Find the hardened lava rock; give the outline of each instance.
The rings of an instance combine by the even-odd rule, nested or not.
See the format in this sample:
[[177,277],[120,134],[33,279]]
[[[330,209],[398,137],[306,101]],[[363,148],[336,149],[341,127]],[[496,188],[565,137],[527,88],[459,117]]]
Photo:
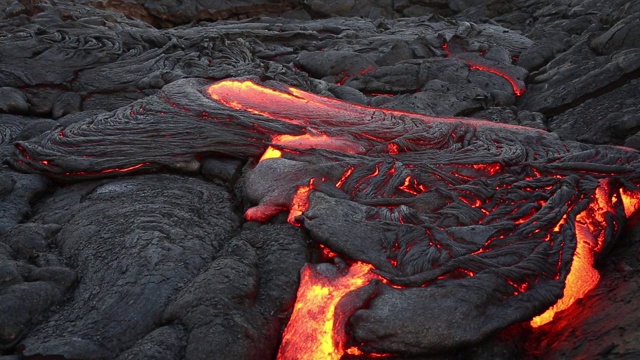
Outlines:
[[57,225],[59,230],[52,240],[66,264],[78,274],[78,280],[73,292],[73,297],[20,341],[19,347],[24,355],[49,354],[61,355],[68,358],[109,357],[129,348],[141,337],[155,328],[162,318],[162,312],[186,281],[192,279],[214,258],[228,240],[239,219],[230,211],[229,194],[222,187],[194,179],[165,175],[152,175],[147,177],[129,178],[107,183],[85,183],[59,190],[40,204],[29,224]]
[[[372,265],[372,282],[342,298],[337,307],[350,356],[391,353],[396,357],[512,358],[524,357],[622,357],[637,354],[637,285],[634,202],[638,194],[638,154],[628,149],[580,144],[623,145],[639,149],[638,4],[630,0],[538,1],[433,0],[429,1],[204,1],[0,0],[0,350],[6,356],[139,359],[226,358],[274,358],[293,304],[302,266],[338,277],[356,263]],[[533,332],[527,322],[562,297],[577,271],[591,287],[599,275],[580,263],[585,258],[602,266],[602,281],[588,296]],[[513,328],[532,334],[526,351]],[[267,226],[239,220],[244,210],[246,220],[271,221]],[[300,90],[349,101],[345,103],[310,95]],[[539,130],[500,125],[495,122],[530,126]],[[489,122],[437,116],[469,116]],[[600,256],[615,246],[613,257]],[[520,350],[502,352],[511,345]]]

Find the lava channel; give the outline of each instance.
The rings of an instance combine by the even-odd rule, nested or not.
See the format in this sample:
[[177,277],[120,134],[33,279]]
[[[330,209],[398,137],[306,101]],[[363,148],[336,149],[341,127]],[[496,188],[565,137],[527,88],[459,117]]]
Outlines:
[[301,280],[292,314],[284,333],[277,360],[338,360],[346,353],[361,353],[357,348],[347,348],[348,336],[345,327],[348,320],[348,314],[343,311],[336,311],[339,303],[350,293],[365,286],[378,276],[372,272],[374,266],[361,262],[356,262],[342,272],[335,266],[327,263],[319,264],[308,264],[301,270]]

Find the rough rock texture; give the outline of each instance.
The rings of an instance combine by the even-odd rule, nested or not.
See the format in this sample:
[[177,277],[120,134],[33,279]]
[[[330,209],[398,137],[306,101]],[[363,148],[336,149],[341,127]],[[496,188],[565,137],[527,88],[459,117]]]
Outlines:
[[[602,268],[603,277],[599,285],[593,290],[592,295],[578,303],[542,329],[540,333],[530,339],[529,347],[533,355],[554,358],[574,358],[587,354],[595,358],[618,359],[632,359],[640,355],[640,347],[637,342],[640,321],[636,315],[638,304],[638,298],[635,294],[639,291],[638,266],[638,258],[639,252],[637,239],[639,235],[637,227],[622,239],[624,245],[613,251],[608,262]],[[583,337],[594,339],[591,341],[578,341]],[[556,336],[548,336],[548,334],[559,334]]]
[[231,236],[238,220],[230,208],[229,194],[222,188],[195,179],[158,175],[147,177],[124,179],[107,183],[88,183],[61,189],[41,203],[30,223],[50,225],[55,224],[61,227],[52,242],[67,265],[79,274],[79,281],[73,292],[73,297],[44,322],[37,326],[20,344],[23,354],[57,354],[70,358],[107,357],[129,348],[159,322],[163,310],[186,282],[192,279],[214,258]]
[[[318,249],[321,243],[349,261],[362,260],[375,264],[377,273],[408,288],[397,289],[379,281],[367,288],[370,298],[349,309],[348,340],[366,352],[393,353],[392,358],[637,358],[640,348],[637,336],[638,230],[633,217],[626,226],[620,202],[613,202],[599,231],[606,240],[598,264],[603,277],[597,288],[546,326],[532,330],[526,321],[559,298],[576,244],[576,229],[566,226],[548,242],[543,239],[565,213],[572,221],[592,200],[603,179],[613,179],[607,189],[638,190],[637,152],[602,145],[622,145],[640,150],[638,86],[640,71],[639,3],[627,0],[533,1],[527,0],[213,1],[0,0],[0,345],[0,357],[57,356],[79,359],[248,359],[274,358],[294,301],[300,270],[306,262],[326,262]],[[233,92],[213,99],[208,86],[228,77],[247,79],[287,93],[288,86],[364,106],[361,110],[334,104],[314,114],[321,122],[303,121],[310,115],[302,110],[277,112],[278,101],[234,103]],[[303,229],[285,224],[285,215],[301,186],[312,186],[308,210],[288,220]],[[278,139],[278,135],[331,135],[338,140],[310,145]],[[437,116],[465,116],[487,120],[491,123],[448,123]],[[497,122],[551,131],[523,138],[520,128],[492,126]],[[269,146],[281,149],[284,159],[256,161]],[[491,174],[493,167],[460,169],[460,165],[497,164],[513,176]],[[249,220],[270,220],[271,224],[241,223],[243,211]],[[238,103],[254,108],[253,112],[239,111]],[[476,276],[457,271],[461,263]],[[544,272],[561,257],[559,268]]]
[[208,359],[213,354],[224,354],[227,359],[271,358],[275,356],[282,326],[286,318],[286,311],[293,306],[299,270],[305,261],[305,247],[299,232],[287,226],[265,226],[257,229],[244,231],[230,242],[211,265],[188,285],[165,311],[165,321],[177,321],[185,326],[189,334],[185,354],[189,359]]

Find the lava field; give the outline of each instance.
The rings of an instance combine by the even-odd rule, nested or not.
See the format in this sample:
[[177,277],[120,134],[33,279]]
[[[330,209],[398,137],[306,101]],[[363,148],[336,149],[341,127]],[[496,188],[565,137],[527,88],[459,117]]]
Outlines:
[[0,0],[0,360],[39,359],[303,359],[632,359],[640,356],[640,99],[640,2],[619,0],[495,0],[231,1]]

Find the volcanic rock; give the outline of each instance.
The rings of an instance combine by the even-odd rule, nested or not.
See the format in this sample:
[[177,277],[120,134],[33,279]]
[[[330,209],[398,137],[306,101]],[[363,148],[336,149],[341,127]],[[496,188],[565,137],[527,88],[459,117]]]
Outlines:
[[[131,347],[159,322],[164,308],[179,289],[216,256],[230,236],[238,220],[231,211],[227,192],[218,186],[194,179],[160,175],[143,178],[131,178],[108,183],[86,183],[59,190],[42,203],[31,222],[44,226],[61,225],[54,242],[66,264],[71,265],[80,277],[71,299],[21,341],[20,347],[25,355],[54,354],[75,358],[107,357]],[[113,222],[113,218],[127,220]]]
[[211,354],[225,354],[227,359],[243,359],[275,356],[283,320],[294,299],[298,271],[305,261],[304,244],[298,231],[288,227],[266,226],[254,230],[244,231],[225,246],[217,259],[212,262],[208,269],[193,280],[165,310],[164,321],[183,323],[188,334],[185,356],[191,359],[208,359]]
[[[279,347],[316,346],[309,338],[291,346],[282,338],[302,288],[300,272],[313,271],[332,280],[360,264],[369,264],[368,284],[346,294],[335,306],[334,358],[355,359],[386,355],[390,358],[637,358],[638,228],[639,154],[628,147],[640,149],[638,86],[640,73],[639,4],[630,0],[532,1],[441,0],[299,1],[222,1],[0,0],[0,358],[149,359],[276,358]],[[600,283],[547,324],[533,328],[529,322],[568,292],[571,269],[579,269],[585,255],[600,269],[584,282],[602,277]]]

